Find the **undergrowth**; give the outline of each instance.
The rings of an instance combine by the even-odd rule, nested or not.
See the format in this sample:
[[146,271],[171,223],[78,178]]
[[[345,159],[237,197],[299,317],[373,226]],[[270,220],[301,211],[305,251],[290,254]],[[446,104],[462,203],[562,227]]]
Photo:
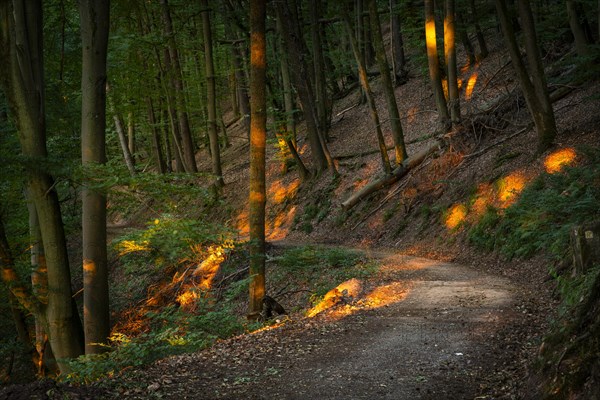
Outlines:
[[574,226],[598,217],[600,213],[600,149],[579,149],[581,160],[578,165],[564,168],[562,172],[553,174],[543,173],[526,188],[515,203],[503,211],[490,206],[479,222],[472,226],[469,232],[469,238],[472,243],[488,250],[497,250],[509,258],[517,257],[526,259],[543,250],[557,259],[564,258],[568,252],[570,231]]
[[[579,160],[575,166],[566,167],[560,172],[552,174],[543,173],[526,188],[515,203],[503,211],[490,206],[480,221],[470,227],[469,238],[472,243],[488,250],[496,250],[508,257],[527,258],[539,253],[547,254],[555,261],[553,265],[569,265],[571,256],[570,233],[575,226],[596,220],[600,217],[600,149],[581,148],[577,151]],[[600,316],[600,267],[596,266],[576,276],[550,268],[550,273],[556,281],[561,298],[558,315],[542,347],[538,367],[543,376],[546,398],[561,399],[571,398],[576,393],[584,393],[584,398],[600,381],[600,367],[597,356],[600,351]]]
[[[247,302],[249,279],[240,267],[248,262],[248,255],[244,243],[230,249],[227,259],[221,266],[221,276],[235,276],[225,287],[212,287],[209,292],[199,292],[195,306],[186,308],[174,300],[179,292],[169,291],[175,286],[190,287],[189,282],[182,280],[180,285],[166,284],[160,296],[152,296],[160,300],[158,305],[143,311],[144,327],[142,333],[130,334],[124,324],[115,328],[104,353],[79,357],[70,363],[72,372],[64,379],[74,383],[88,383],[117,374],[132,367],[138,367],[168,356],[201,350],[213,344],[215,340],[254,330],[273,321],[248,322],[243,314],[234,310]],[[301,309],[310,306],[310,301],[318,298],[340,283],[354,277],[365,277],[373,272],[373,265],[360,253],[343,249],[307,246],[287,249],[278,256],[268,258],[275,263],[268,263],[267,272],[269,288],[282,287],[291,292],[308,293],[303,296]],[[116,248],[121,250],[128,281],[162,258],[161,265],[153,265],[156,274],[180,276],[182,267],[177,268],[177,264],[188,265],[195,253],[189,249],[192,240],[205,244],[223,242],[224,232],[219,230],[208,232],[201,223],[186,220],[170,221],[163,220],[150,223],[148,228],[126,234],[116,241]],[[142,278],[136,281],[141,288],[149,284]],[[201,264],[203,260],[196,254],[195,265]]]

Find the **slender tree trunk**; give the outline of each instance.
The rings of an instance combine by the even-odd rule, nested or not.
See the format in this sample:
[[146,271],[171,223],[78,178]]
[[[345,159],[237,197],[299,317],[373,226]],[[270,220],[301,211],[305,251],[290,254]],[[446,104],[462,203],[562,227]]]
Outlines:
[[151,97],[146,97],[147,108],[148,116],[148,121],[151,127],[152,135],[152,143],[153,151],[157,169],[160,174],[165,174],[167,171],[161,140],[161,136],[158,122],[156,118],[153,102]]
[[485,39],[483,32],[479,23],[479,16],[477,10],[476,3],[475,5],[475,0],[469,0],[471,11],[471,16],[472,22],[475,28],[477,40],[479,45],[480,51],[480,58],[482,59],[487,57],[489,53],[487,47]]
[[315,95],[317,113],[319,126],[319,130],[324,137],[328,140],[328,135],[329,123],[328,116],[329,114],[327,105],[328,101],[327,97],[325,73],[325,66],[323,54],[323,48],[321,40],[321,34],[319,20],[322,10],[322,5],[321,0],[310,0],[308,1],[311,26],[312,49],[315,83]]
[[[37,212],[31,197],[27,195],[28,199],[27,204],[29,219],[30,249],[31,280],[32,288],[32,293],[36,301],[43,306],[48,304],[48,273]],[[48,339],[46,322],[36,317],[34,329],[34,346],[36,354],[33,360],[36,367],[37,376],[45,376],[47,371],[51,371],[56,372],[57,366],[55,360],[46,358],[45,352]],[[44,359],[50,360],[45,366]]]
[[219,142],[217,128],[216,86],[212,50],[212,36],[208,4],[208,0],[201,0],[204,42],[205,56],[205,62],[207,86],[207,91],[208,131],[212,162],[212,172],[216,179],[215,184],[218,187],[222,187],[224,184],[221,165]]
[[[106,163],[105,147],[106,79],[106,67],[109,26],[109,2],[105,0],[79,0],[83,59],[82,64],[82,111],[81,132],[82,166]],[[82,193],[83,272],[84,290],[84,318],[85,350],[86,354],[100,353],[107,349],[101,345],[106,343],[110,334],[108,280],[106,221],[106,198],[104,194],[84,186]]]
[[284,41],[290,57],[294,61],[291,65],[292,78],[302,105],[302,109],[307,127],[307,134],[310,144],[313,161],[318,171],[320,171],[329,167],[337,174],[334,164],[323,137],[319,131],[318,126],[318,121],[313,94],[306,61],[301,50],[303,48],[299,31],[298,25],[289,9],[289,5],[283,1],[276,3],[277,18],[289,22],[282,24]]
[[530,72],[525,66],[516,39],[505,0],[495,0],[497,11],[502,29],[512,62],[520,82],[526,101],[527,105],[535,124],[538,137],[538,152],[542,152],[551,146],[556,135],[556,125],[552,105],[549,98],[545,77],[537,40],[533,18],[528,0],[518,0],[518,9],[525,40],[525,46]]
[[265,294],[265,209],[266,199],[265,176],[266,117],[266,41],[265,34],[266,0],[250,0],[251,57],[251,68],[250,91],[251,95],[250,172],[249,218],[250,228],[250,276],[249,309],[248,318],[257,320],[262,309],[262,301]]
[[134,115],[132,111],[129,111],[127,117],[127,129],[128,147],[133,159],[135,165],[136,142],[135,139],[135,126]]
[[175,40],[169,6],[167,0],[160,0],[162,10],[163,22],[168,45],[167,47],[170,60],[170,65],[172,69],[172,80],[175,91],[177,110],[177,120],[181,137],[181,141],[184,165],[187,173],[194,173],[198,171],[195,159],[195,151],[188,117],[184,91],[182,72],[179,59],[179,54]]
[[[5,65],[0,71],[2,84],[15,120],[23,155],[34,160],[47,159],[45,123],[45,111],[42,36],[42,9],[40,1],[23,1],[15,0],[11,3],[7,1],[0,2],[0,57]],[[49,340],[58,362],[61,373],[68,373],[70,369],[67,360],[83,354],[83,340],[80,320],[71,298],[71,283],[67,249],[59,202],[52,177],[43,169],[35,165],[29,165],[26,171],[28,180],[27,186],[39,217],[41,234],[45,250],[48,269],[48,302],[45,315],[48,325]]]
[[114,112],[113,118],[119,141],[125,162],[131,176],[137,175],[136,173],[134,161],[128,145],[127,136],[125,133],[124,123],[122,117],[118,114]]
[[370,18],[372,37],[373,35],[373,44],[382,82],[387,104],[395,150],[395,162],[399,166],[407,156],[402,127],[395,95],[394,87],[389,73],[390,69],[387,61],[379,17],[378,13],[376,0],[369,0],[368,3]]
[[164,109],[161,114],[161,123],[162,131],[164,135],[165,147],[165,152],[167,164],[167,172],[171,173],[173,171],[172,160],[176,157],[173,154],[170,137],[170,132],[169,125],[170,127],[169,119],[169,115],[168,110]]
[[590,49],[588,40],[584,30],[580,22],[577,2],[574,0],[567,0],[566,3],[567,10],[570,28],[574,38],[575,46],[578,55],[584,57],[590,55]]
[[460,109],[460,102],[457,77],[457,62],[455,44],[455,5],[454,0],[445,0],[446,14],[444,24],[444,45],[445,57],[447,68],[447,74],[448,90],[449,104],[451,120],[453,124],[459,123],[461,118]]
[[349,16],[346,10],[344,8],[343,15],[344,23],[351,45],[356,62],[358,66],[360,81],[368,103],[375,128],[381,155],[382,167],[386,175],[391,172],[391,168],[386,146],[385,141],[383,136],[376,106],[370,87],[365,66],[359,52],[358,45],[354,37]]
[[[25,356],[30,356],[37,353],[35,348],[31,342],[23,308],[34,315],[36,325],[37,323],[47,328],[47,323],[42,311],[42,306],[27,289],[21,282],[17,280],[13,259],[4,228],[3,222],[0,215],[0,275],[3,281],[9,289],[9,303],[18,338],[21,341],[26,352]],[[32,366],[39,366],[38,360],[34,355]],[[37,373],[32,368],[32,372]]]
[[294,95],[291,81],[288,55],[284,48],[284,42],[282,38],[282,22],[280,18],[276,18],[276,23],[277,31],[280,37],[280,44],[279,48],[281,49],[280,60],[280,65],[282,80],[283,97],[286,119],[286,127],[287,135],[294,145],[296,145],[296,124],[294,100]]
[[408,72],[406,68],[406,60],[400,18],[398,10],[399,4],[398,0],[390,0],[390,14],[391,24],[393,72],[395,86],[398,86],[408,81]]
[[[355,13],[356,23],[355,32],[356,42],[360,56],[362,64],[366,67],[367,63],[366,62],[365,47],[363,42],[365,37],[364,32],[364,23],[363,12],[364,14],[363,0],[355,0]],[[367,102],[366,95],[362,86],[361,87],[361,96],[359,102],[361,105]],[[358,71],[358,79],[360,82],[360,71]]]
[[249,136],[250,130],[250,110],[247,81],[245,77],[243,63],[243,56],[239,47],[239,44],[234,44],[231,49],[232,55],[232,59],[234,67],[237,87],[236,87],[237,97],[241,115],[243,119],[243,123]]
[[460,12],[455,14],[457,25],[458,25],[456,29],[459,35],[467,56],[468,65],[473,65],[476,61],[475,51],[467,32],[466,27],[462,19]]
[[[165,66],[163,72],[161,81],[167,104],[167,108],[168,124],[172,139],[172,144],[173,154],[175,161],[175,172],[184,172],[186,171],[184,159],[183,146],[177,117],[178,113],[175,104],[172,87],[167,84],[168,79],[172,84],[173,80],[169,76],[171,75],[172,71],[170,59],[167,49],[164,49],[165,54],[164,58],[165,62]],[[157,54],[157,57],[160,64],[160,58]]]
[[426,43],[429,69],[430,79],[439,116],[440,121],[443,126],[447,127],[449,119],[449,115],[441,80],[440,69],[437,48],[437,40],[435,23],[434,0],[425,0],[425,23]]

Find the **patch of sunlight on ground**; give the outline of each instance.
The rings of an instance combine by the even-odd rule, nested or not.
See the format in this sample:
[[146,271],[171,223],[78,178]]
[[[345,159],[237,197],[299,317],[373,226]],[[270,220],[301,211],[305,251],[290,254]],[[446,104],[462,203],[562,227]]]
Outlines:
[[271,221],[267,221],[266,232],[267,230],[267,240],[280,240],[285,238],[289,232],[293,223],[296,214],[297,208],[296,206],[292,206],[289,210],[283,210],[277,214],[275,218]]
[[296,179],[290,183],[286,185],[280,180],[273,182],[270,186],[268,191],[270,200],[275,204],[280,204],[284,202],[289,198],[295,195],[300,184],[300,179]]
[[124,240],[118,244],[119,256],[122,256],[134,252],[142,251],[146,251],[150,250],[149,241],[141,241],[137,242],[133,240]]
[[511,205],[517,200],[520,193],[522,192],[529,180],[522,171],[518,170],[506,176],[498,181],[498,198],[501,208],[506,208]]
[[467,214],[467,208],[462,204],[456,204],[450,208],[444,222],[446,227],[450,230],[454,229],[460,225],[465,219]]
[[544,162],[544,166],[547,173],[553,174],[561,171],[565,166],[569,166],[573,164],[577,156],[576,151],[572,148],[564,148],[556,151],[547,156]]
[[473,92],[477,82],[478,77],[478,73],[476,72],[469,77],[465,93],[465,98],[467,101],[471,99],[472,95]]
[[356,299],[362,290],[362,284],[358,279],[354,278],[343,282],[333,289],[326,293],[322,300],[308,311],[307,315],[309,318],[314,316],[341,303],[346,303],[352,299]]

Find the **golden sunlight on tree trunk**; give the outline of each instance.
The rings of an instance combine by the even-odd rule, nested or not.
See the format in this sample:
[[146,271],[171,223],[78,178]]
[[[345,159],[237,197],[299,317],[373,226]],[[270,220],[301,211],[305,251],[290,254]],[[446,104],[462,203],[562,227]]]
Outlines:
[[455,4],[454,0],[445,0],[445,8],[446,14],[444,22],[444,46],[447,69],[448,94],[451,119],[453,124],[460,122],[460,103],[457,78],[457,62],[455,44]]
[[250,147],[250,185],[249,208],[250,240],[250,274],[251,278],[248,319],[258,319],[262,306],[262,300],[265,294],[265,206],[266,200],[265,177],[266,114],[266,47],[265,32],[266,0],[250,0],[251,56],[250,105],[251,114]]
[[[102,165],[106,163],[105,147],[106,109],[106,66],[109,25],[109,2],[104,0],[80,0],[79,4],[82,46],[82,108],[81,131],[82,166]],[[84,186],[82,193],[83,274],[84,294],[84,320],[85,350],[86,354],[100,353],[107,348],[100,346],[106,343],[110,333],[109,310],[106,222],[106,196],[97,190]],[[129,146],[125,145],[126,149],[130,150]]]
[[425,0],[425,27],[427,54],[430,78],[436,105],[438,111],[440,122],[445,126],[448,124],[449,116],[446,101],[442,85],[437,49],[437,42],[435,22],[434,4],[434,0]]
[[48,157],[46,143],[42,24],[42,9],[40,1],[0,1],[0,55],[5,65],[0,70],[2,85],[16,124],[23,156],[31,160],[26,171],[27,179],[27,189],[38,214],[42,240],[45,251],[48,269],[48,304],[44,309],[47,322],[49,341],[62,373],[70,372],[68,360],[83,354],[83,340],[80,319],[71,297],[71,281],[66,242],[59,201],[52,177],[33,160],[44,160]]

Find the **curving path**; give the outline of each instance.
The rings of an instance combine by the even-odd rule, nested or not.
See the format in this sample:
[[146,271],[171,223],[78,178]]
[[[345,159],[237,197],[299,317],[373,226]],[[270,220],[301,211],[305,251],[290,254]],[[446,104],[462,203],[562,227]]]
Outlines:
[[315,318],[289,321],[281,327],[224,341],[203,352],[166,359],[125,379],[115,395],[125,398],[220,399],[472,399],[498,398],[504,396],[498,378],[498,369],[504,368],[514,355],[515,345],[505,341],[506,331],[525,322],[514,295],[518,290],[509,280],[484,273],[468,267],[379,251],[372,254],[383,264],[376,282],[364,290],[360,298],[372,300],[354,302],[355,306],[340,306]]

